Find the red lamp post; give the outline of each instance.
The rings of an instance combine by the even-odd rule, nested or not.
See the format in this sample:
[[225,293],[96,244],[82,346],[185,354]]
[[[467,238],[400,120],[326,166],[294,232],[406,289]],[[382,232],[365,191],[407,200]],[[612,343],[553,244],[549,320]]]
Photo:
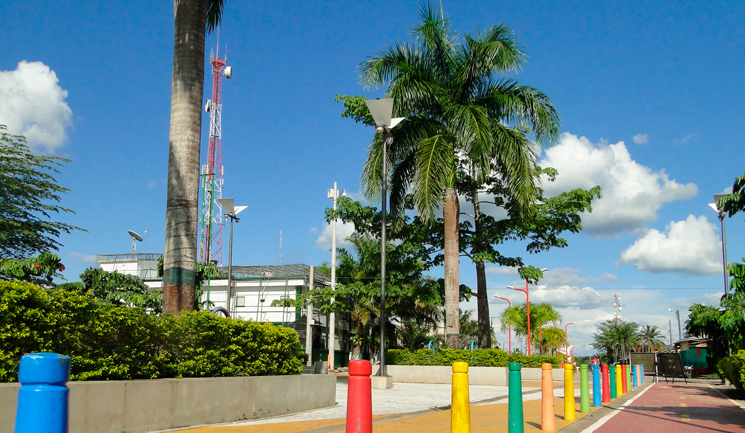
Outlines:
[[[511,326],[509,326],[508,331],[509,348],[509,352],[510,354],[512,353],[511,344]],[[511,306],[511,303],[509,299],[504,297],[499,296],[496,293],[493,297],[504,300],[508,302],[508,308],[512,307]]]
[[570,322],[565,325],[565,352],[568,359],[569,354],[568,349],[568,326],[571,325],[575,324],[575,322]]
[[527,331],[527,354],[530,355],[532,354],[532,345],[530,323],[530,312],[529,295],[529,291],[528,280],[526,280],[526,289],[517,288],[513,286],[508,286],[506,287],[515,290],[520,291],[526,294]]

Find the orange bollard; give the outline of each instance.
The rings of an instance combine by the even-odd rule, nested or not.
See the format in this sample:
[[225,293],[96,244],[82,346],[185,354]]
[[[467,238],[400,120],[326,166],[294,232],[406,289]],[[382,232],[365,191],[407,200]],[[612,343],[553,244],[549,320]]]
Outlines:
[[541,423],[541,431],[555,431],[555,410],[553,389],[552,368],[552,364],[548,363],[544,363],[541,365],[542,371],[542,400]]
[[366,360],[354,360],[349,363],[348,396],[347,406],[346,433],[372,433],[372,416],[371,381],[372,366],[370,362]]
[[627,394],[629,391],[628,392],[627,373],[627,366],[625,365],[621,365],[622,383],[622,388],[623,394]]

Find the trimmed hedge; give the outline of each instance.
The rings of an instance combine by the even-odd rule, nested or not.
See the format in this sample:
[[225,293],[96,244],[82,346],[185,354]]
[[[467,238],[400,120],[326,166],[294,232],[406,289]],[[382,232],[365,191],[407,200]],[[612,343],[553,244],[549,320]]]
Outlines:
[[744,390],[745,382],[745,350],[740,350],[735,355],[721,359],[717,364],[717,369],[720,377],[724,379],[728,379],[737,389],[741,394]]
[[554,368],[559,368],[561,364],[561,359],[555,356],[510,354],[500,349],[490,349],[460,350],[442,349],[435,352],[423,349],[413,352],[406,349],[393,349],[386,351],[386,363],[390,365],[416,365],[449,366],[454,362],[466,362],[471,366],[507,367],[510,362],[517,362],[528,368],[540,368],[542,363],[551,363]]
[[298,336],[294,330],[269,324],[220,317],[203,312],[187,313],[179,316],[147,314],[143,309],[116,306],[83,293],[61,289],[45,290],[29,283],[0,281],[0,382],[16,381],[19,360],[23,354],[35,352],[54,352],[71,356],[71,380],[113,380],[130,379],[301,374],[303,355]]

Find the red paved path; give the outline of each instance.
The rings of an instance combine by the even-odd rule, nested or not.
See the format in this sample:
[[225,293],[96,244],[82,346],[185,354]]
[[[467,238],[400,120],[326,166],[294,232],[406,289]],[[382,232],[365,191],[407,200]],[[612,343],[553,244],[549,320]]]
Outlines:
[[671,432],[676,433],[709,432],[736,433],[745,433],[745,411],[737,406],[706,384],[666,383],[662,382],[654,385],[632,403],[597,429],[595,433],[642,433],[646,432],[661,433]]

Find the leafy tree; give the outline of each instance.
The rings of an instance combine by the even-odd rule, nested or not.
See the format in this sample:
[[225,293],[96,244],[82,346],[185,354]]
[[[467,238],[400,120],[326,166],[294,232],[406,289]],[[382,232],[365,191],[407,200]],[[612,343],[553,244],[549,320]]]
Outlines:
[[641,328],[640,337],[640,343],[643,347],[645,352],[655,351],[659,350],[663,350],[666,345],[664,340],[664,336],[657,326],[647,325]]
[[175,27],[170,129],[169,134],[169,157],[166,217],[165,256],[163,283],[163,309],[165,313],[179,314],[183,311],[190,311],[195,308],[197,236],[198,218],[199,164],[205,57],[205,34],[214,30],[221,22],[225,0],[174,0]]
[[562,346],[566,344],[566,334],[564,330],[556,327],[548,327],[546,328],[539,328],[539,332],[537,344],[538,344],[540,350],[540,354],[544,354],[548,353],[553,349]]
[[733,192],[730,194],[723,197],[718,201],[717,206],[723,213],[728,213],[729,218],[741,211],[745,210],[745,173],[741,176],[737,177],[733,185]]
[[633,322],[626,322],[622,320],[611,319],[601,322],[598,327],[598,333],[594,334],[594,342],[590,344],[596,349],[605,351],[608,357],[616,361],[626,358],[630,350],[642,340],[639,331],[639,325]]
[[23,259],[36,254],[58,250],[62,244],[57,240],[61,234],[83,229],[65,223],[53,221],[51,214],[74,213],[71,209],[60,206],[61,197],[70,190],[57,184],[54,174],[59,173],[58,168],[69,162],[68,159],[51,156],[38,156],[31,153],[24,136],[9,134],[5,125],[0,125],[0,258],[13,259]]
[[[560,313],[554,309],[552,305],[548,303],[531,303],[530,321],[531,335],[531,343],[538,344],[540,340],[538,337],[543,331],[539,328],[543,325],[549,323],[556,325],[560,323],[562,318]],[[527,336],[527,303],[512,306],[505,309],[500,316],[500,324],[503,330],[512,327],[517,336]]]
[[[479,347],[487,347],[491,346],[489,327],[489,300],[488,296],[485,263],[494,263],[503,266],[520,268],[521,278],[536,281],[544,276],[539,269],[531,267],[526,268],[521,257],[510,257],[502,255],[497,248],[506,241],[516,240],[527,241],[526,251],[532,254],[568,246],[568,242],[561,236],[563,232],[577,233],[582,229],[580,213],[587,211],[592,212],[591,201],[600,195],[600,186],[587,190],[579,188],[548,198],[544,197],[542,188],[538,188],[535,204],[527,210],[527,214],[515,212],[516,204],[509,190],[509,186],[502,175],[492,175],[482,183],[470,175],[466,175],[459,181],[458,189],[465,192],[465,198],[474,206],[473,223],[462,222],[459,231],[461,235],[460,239],[461,253],[471,259],[476,266],[479,334]],[[487,204],[507,210],[509,218],[499,219],[482,212],[482,206]],[[548,181],[554,182],[558,173],[554,168],[542,169],[537,167],[535,176],[545,175]],[[493,200],[482,200],[483,195],[489,195]]]
[[[379,199],[383,176],[391,177],[391,207],[395,215],[404,208],[404,197],[411,188],[415,207],[425,220],[430,220],[442,205],[444,229],[444,248],[446,327],[449,347],[456,347],[459,333],[458,307],[459,291],[459,212],[457,180],[462,169],[480,178],[496,170],[505,178],[511,195],[523,210],[535,200],[534,168],[536,155],[532,145],[521,128],[508,126],[508,122],[530,127],[538,143],[550,142],[558,137],[558,117],[549,99],[537,89],[518,85],[512,80],[496,80],[494,74],[516,71],[526,60],[509,28],[498,25],[475,37],[465,34],[462,45],[444,15],[429,5],[422,8],[421,21],[413,30],[418,45],[398,44],[379,53],[361,64],[360,81],[367,87],[387,86],[386,96],[394,99],[394,113],[408,119],[393,130],[394,143],[387,156],[393,173],[382,173],[382,140],[378,137],[372,142],[363,173],[363,190],[369,199]],[[347,110],[341,115],[370,124],[370,118],[361,109],[358,101],[342,96]]]
[[16,280],[28,282],[45,287],[55,287],[54,278],[62,278],[60,272],[65,270],[65,266],[61,264],[61,258],[55,254],[46,252],[48,253],[42,253],[35,257],[30,257],[26,259],[0,259],[0,280]]
[[83,285],[82,291],[102,300],[121,306],[132,306],[151,310],[156,313],[160,313],[162,309],[162,291],[158,289],[151,289],[137,277],[133,275],[121,274],[117,272],[108,272],[99,268],[88,267],[80,276]]

